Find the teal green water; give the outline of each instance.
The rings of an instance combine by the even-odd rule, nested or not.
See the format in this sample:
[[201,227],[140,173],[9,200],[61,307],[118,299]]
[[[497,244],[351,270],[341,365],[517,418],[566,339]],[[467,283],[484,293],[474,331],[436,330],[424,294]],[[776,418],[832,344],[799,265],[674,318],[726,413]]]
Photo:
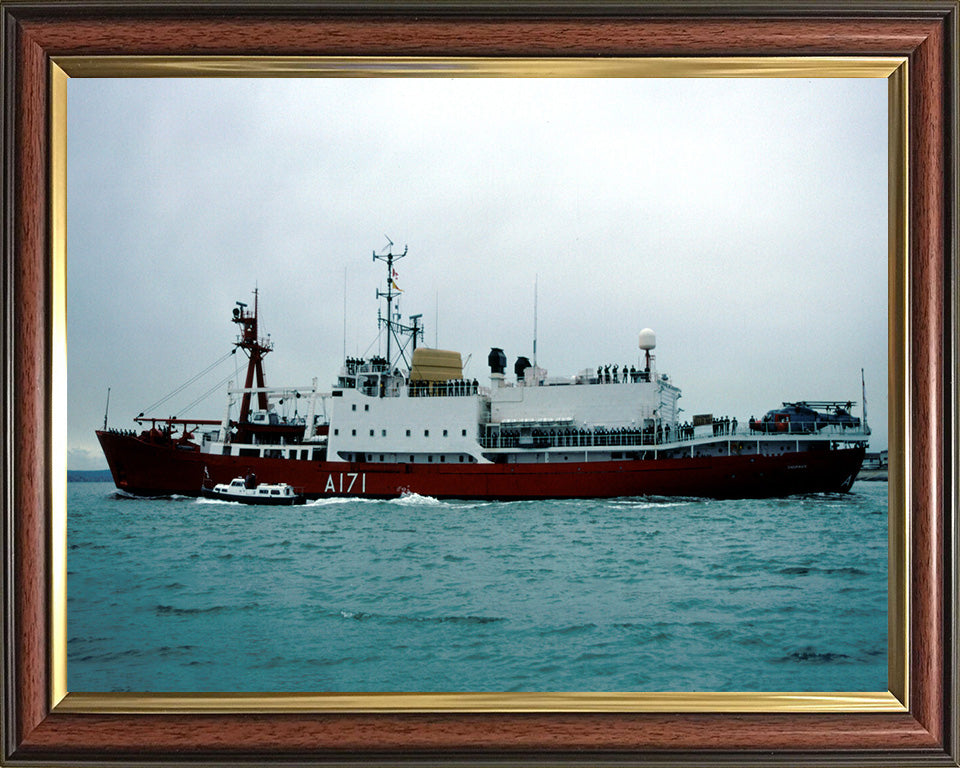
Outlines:
[[250,507],[208,500],[124,498],[108,483],[71,483],[68,507],[68,688],[73,691],[570,691],[887,690],[887,483],[858,482],[850,494],[821,494],[770,500],[649,499],[491,503],[413,497],[390,501],[327,500],[300,507]]

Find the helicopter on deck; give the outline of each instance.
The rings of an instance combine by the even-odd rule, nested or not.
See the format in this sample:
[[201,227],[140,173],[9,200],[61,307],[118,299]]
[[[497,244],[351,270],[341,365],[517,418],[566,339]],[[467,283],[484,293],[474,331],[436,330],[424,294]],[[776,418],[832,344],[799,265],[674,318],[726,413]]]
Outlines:
[[851,415],[850,411],[855,404],[851,401],[800,401],[790,403],[784,402],[781,408],[769,411],[759,420],[751,419],[749,425],[751,430],[761,432],[813,433],[828,427],[834,427],[842,429],[859,428],[862,420]]

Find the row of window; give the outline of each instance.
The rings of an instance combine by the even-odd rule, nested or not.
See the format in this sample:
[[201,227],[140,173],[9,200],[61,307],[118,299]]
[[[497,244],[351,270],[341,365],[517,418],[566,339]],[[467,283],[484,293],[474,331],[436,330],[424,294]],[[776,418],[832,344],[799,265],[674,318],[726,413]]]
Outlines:
[[[239,447],[237,454],[238,456],[272,458],[284,458],[306,460],[311,460],[311,449],[305,449],[249,448]],[[233,446],[229,445],[225,445],[222,450],[222,454],[227,456],[232,455],[233,450]]]
[[[386,437],[388,432],[385,428],[380,430],[382,437]],[[375,429],[369,429],[369,437],[375,437]],[[411,437],[411,429],[405,429],[405,437]],[[430,437],[430,429],[424,429],[424,437]],[[442,437],[448,437],[448,429],[442,429]],[[467,429],[461,429],[461,437],[467,437]],[[351,436],[357,437],[357,429],[351,429]],[[336,427],[333,431],[334,436],[339,436],[339,429]]]
[[[349,461],[386,462],[394,463],[404,461],[401,456],[394,454],[370,454],[358,453],[354,454],[346,453],[342,457]],[[436,455],[429,454],[425,455],[420,455],[410,454],[408,463],[432,463],[436,461],[440,463],[447,463],[448,456],[444,454]],[[470,455],[458,454],[455,459],[459,463],[473,463],[477,460]],[[449,456],[451,463],[453,462],[454,456]]]

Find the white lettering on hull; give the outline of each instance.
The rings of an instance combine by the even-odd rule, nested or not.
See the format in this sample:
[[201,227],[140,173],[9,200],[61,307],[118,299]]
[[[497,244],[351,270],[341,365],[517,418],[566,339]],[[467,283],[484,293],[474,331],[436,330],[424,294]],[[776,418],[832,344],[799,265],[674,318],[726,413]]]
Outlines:
[[[365,493],[365,482],[366,478],[365,473],[338,473],[337,478],[339,482],[334,482],[334,476],[331,472],[329,476],[324,489],[324,493],[352,493],[358,479],[360,480],[360,485],[359,492]],[[347,481],[346,490],[344,487],[344,479],[346,475]]]

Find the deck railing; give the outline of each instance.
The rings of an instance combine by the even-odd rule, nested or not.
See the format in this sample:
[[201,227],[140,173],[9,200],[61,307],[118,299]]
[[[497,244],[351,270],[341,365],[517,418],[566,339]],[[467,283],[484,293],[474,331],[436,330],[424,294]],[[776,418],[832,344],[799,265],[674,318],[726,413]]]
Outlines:
[[564,448],[615,447],[650,447],[687,444],[694,441],[711,440],[715,437],[723,437],[736,441],[762,440],[781,437],[829,437],[852,441],[867,437],[867,433],[860,427],[843,427],[839,425],[827,425],[815,430],[806,425],[796,424],[794,429],[763,431],[751,430],[748,425],[739,424],[734,429],[732,424],[705,435],[683,427],[652,430],[620,429],[537,428],[521,432],[513,428],[482,436],[479,440],[481,447],[486,449],[503,448]]
[[477,381],[459,380],[452,380],[440,382],[412,381],[407,385],[407,393],[409,397],[444,397],[477,395],[480,388]]

